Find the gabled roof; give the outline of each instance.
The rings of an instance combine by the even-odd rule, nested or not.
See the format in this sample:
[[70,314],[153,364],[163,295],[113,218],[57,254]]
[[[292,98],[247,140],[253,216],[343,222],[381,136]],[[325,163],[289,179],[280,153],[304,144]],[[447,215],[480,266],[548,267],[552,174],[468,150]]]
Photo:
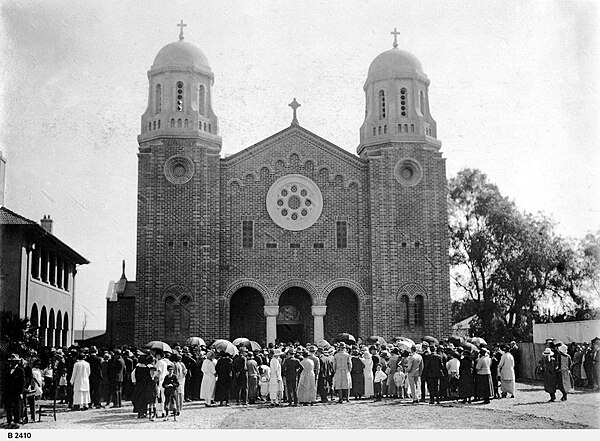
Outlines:
[[34,241],[38,240],[47,242],[48,243],[59,250],[67,256],[72,259],[73,263],[80,264],[90,264],[88,260],[59,239],[47,231],[40,225],[36,222],[26,218],[10,210],[3,206],[0,206],[0,225],[19,225],[27,233],[29,238]]
[[349,164],[358,168],[362,168],[366,163],[366,161],[317,135],[310,131],[296,124],[293,124],[288,127],[273,135],[243,150],[225,158],[221,159],[222,165],[226,167],[232,166],[245,159],[269,149],[276,143],[293,136],[298,136],[308,141],[314,146],[318,148],[325,149],[328,153]]

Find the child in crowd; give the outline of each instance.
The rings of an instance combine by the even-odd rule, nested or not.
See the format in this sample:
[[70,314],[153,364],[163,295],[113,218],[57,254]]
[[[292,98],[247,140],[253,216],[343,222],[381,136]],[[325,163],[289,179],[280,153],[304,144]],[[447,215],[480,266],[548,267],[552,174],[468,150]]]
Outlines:
[[379,362],[376,366],[376,371],[374,377],[374,385],[375,401],[381,401],[382,397],[382,384],[387,378],[386,373],[382,371],[382,366]]
[[403,371],[401,366],[399,366],[397,370],[394,374],[393,378],[396,388],[398,395],[398,397],[402,399],[405,398],[405,380],[406,376],[404,372]]
[[174,372],[174,366],[171,364],[167,366],[168,373],[163,381],[162,387],[164,388],[165,400],[164,406],[165,412],[165,417],[164,421],[168,421],[169,411],[171,409],[175,422],[178,411],[177,402],[177,396],[179,384],[177,377]]
[[260,397],[260,401],[269,401],[269,390],[270,372],[270,368],[264,364],[259,367],[259,379]]

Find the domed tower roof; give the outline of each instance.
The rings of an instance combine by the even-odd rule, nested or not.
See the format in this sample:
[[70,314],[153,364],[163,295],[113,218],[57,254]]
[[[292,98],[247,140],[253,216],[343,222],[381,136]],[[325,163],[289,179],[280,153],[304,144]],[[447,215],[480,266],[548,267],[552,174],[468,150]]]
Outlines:
[[156,69],[168,67],[195,67],[204,70],[211,70],[207,59],[203,52],[196,46],[181,39],[181,40],[168,44],[161,49],[157,54],[152,65],[152,69]]
[[421,76],[424,76],[423,67],[421,63],[416,56],[407,51],[395,47],[378,55],[372,62],[369,68],[367,81],[387,78],[391,78],[404,75],[408,73],[416,73]]

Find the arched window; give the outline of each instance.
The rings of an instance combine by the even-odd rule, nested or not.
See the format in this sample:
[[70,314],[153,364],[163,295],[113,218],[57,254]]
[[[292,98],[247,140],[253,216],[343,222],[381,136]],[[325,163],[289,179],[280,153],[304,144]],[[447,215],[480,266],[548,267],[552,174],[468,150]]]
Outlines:
[[184,125],[185,129],[189,129],[189,120],[187,119],[185,119]]
[[178,119],[177,124],[177,128],[182,128],[182,120],[180,119]]
[[43,306],[41,312],[40,316],[39,333],[39,342],[41,347],[46,346],[47,328],[47,311],[45,306]]
[[162,88],[161,84],[157,84],[155,90],[155,113],[158,114],[161,112],[162,102]]
[[30,328],[34,336],[38,336],[39,326],[39,316],[37,304],[34,303],[31,310],[30,319]]
[[175,128],[175,119],[171,119],[170,124],[170,128]]
[[55,316],[53,308],[50,311],[48,322],[47,335],[47,345],[51,347],[55,346],[54,345],[54,341],[55,321]]
[[156,121],[154,121],[153,124],[153,130],[156,130]]
[[384,134],[388,133],[387,132],[387,125],[384,125]]
[[148,131],[151,131],[152,129],[152,122],[148,122]]
[[67,346],[68,344],[68,335],[70,327],[69,326],[69,319],[68,314],[66,311],[63,318],[63,325],[62,327],[63,331],[62,342],[62,346]]
[[407,92],[406,88],[401,88],[400,93],[400,104],[401,116],[406,118],[407,114]]
[[169,295],[165,300],[165,333],[168,339],[173,339],[175,332],[175,298]]
[[210,123],[209,122],[208,128],[208,132],[211,133],[212,133],[212,128]]
[[203,130],[206,131],[207,131],[207,126],[206,121],[203,125]]
[[405,124],[404,127],[404,132],[408,133],[408,124]]
[[158,129],[162,128],[161,127],[161,120],[158,120]]
[[56,347],[60,347],[62,342],[62,314],[60,310],[57,315],[56,322],[55,330],[54,343]]
[[414,133],[415,130],[413,129],[415,129],[414,124],[412,124],[410,125],[411,133]]
[[379,92],[379,119],[384,119],[386,116],[386,108],[385,97],[385,93],[382,89]]
[[382,130],[381,126],[378,126],[378,134],[381,135],[381,128]]
[[422,295],[417,295],[416,297],[415,295],[414,317],[415,325],[418,326],[424,326],[424,299]]
[[377,135],[376,134],[376,127],[373,127],[373,136]]
[[181,112],[183,112],[184,101],[183,94],[183,84],[182,82],[178,82],[176,86],[177,86],[176,93],[176,111]]
[[406,294],[401,297],[402,310],[401,315],[402,324],[407,327],[408,327],[410,323],[410,319],[409,298]]
[[419,106],[421,114],[422,115],[426,114],[425,113],[424,108],[425,110],[425,103],[424,92],[422,91],[420,91],[419,96]]
[[397,133],[401,133],[402,129],[402,125],[400,124],[398,124],[397,129]]
[[205,107],[206,105],[206,90],[203,84],[199,86],[198,99],[198,106],[199,114],[204,116],[206,113]]

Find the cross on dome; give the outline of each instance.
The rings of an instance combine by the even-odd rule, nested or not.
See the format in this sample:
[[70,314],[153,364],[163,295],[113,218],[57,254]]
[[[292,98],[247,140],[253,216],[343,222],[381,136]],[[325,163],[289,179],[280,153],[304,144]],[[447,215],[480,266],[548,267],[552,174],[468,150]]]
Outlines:
[[183,20],[182,19],[178,25],[177,23],[178,28],[179,26],[180,28],[179,40],[183,40],[184,38],[183,31],[183,27],[187,27],[187,24],[184,24]]
[[397,38],[397,36],[401,33],[397,31],[396,26],[394,29],[390,34],[394,35],[394,38],[393,47],[396,48],[398,47]]
[[296,100],[296,98],[294,98],[292,102],[288,104],[293,110],[293,116],[292,125],[299,125],[297,118],[297,108],[301,106]]

